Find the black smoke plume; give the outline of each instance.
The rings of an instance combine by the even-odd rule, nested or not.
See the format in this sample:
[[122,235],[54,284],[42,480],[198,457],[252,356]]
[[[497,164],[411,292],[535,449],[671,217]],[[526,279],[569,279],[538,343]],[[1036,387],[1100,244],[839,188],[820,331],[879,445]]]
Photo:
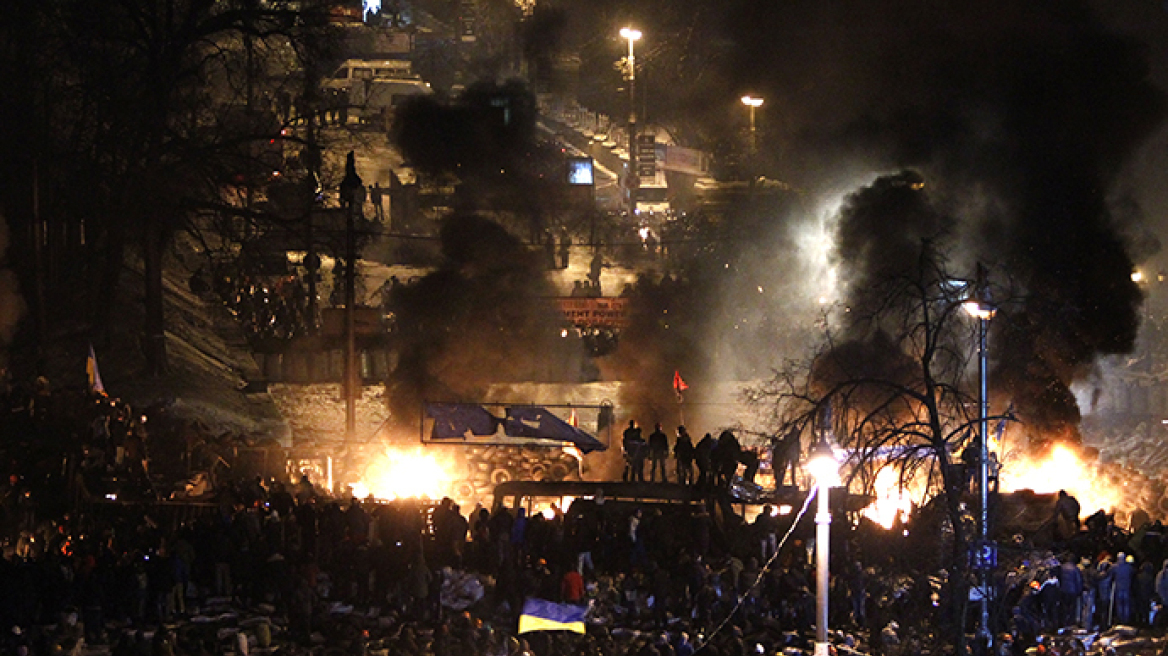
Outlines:
[[950,220],[940,214],[929,202],[924,180],[919,174],[910,171],[879,178],[870,185],[849,195],[840,210],[836,232],[836,255],[842,270],[840,281],[848,287],[848,302],[855,316],[867,316],[882,300],[878,290],[882,281],[911,276],[919,265],[923,249],[942,241],[950,230]]
[[[1140,290],[1132,281],[1131,228],[1110,210],[1109,197],[1126,162],[1157,128],[1164,117],[1164,95],[1150,80],[1144,49],[1132,39],[1105,28],[1085,1],[1069,0],[1031,2],[943,0],[939,2],[810,2],[742,4],[735,26],[739,48],[733,60],[741,84],[774,98],[783,118],[782,135],[770,133],[770,153],[787,146],[787,176],[808,188],[821,187],[843,168],[879,170],[912,168],[921,172],[943,212],[963,219],[957,246],[960,265],[972,268],[974,260],[987,261],[997,284],[1013,286],[1024,294],[1021,305],[1004,306],[993,324],[994,388],[1008,393],[1029,425],[1048,434],[1072,436],[1080,415],[1069,385],[1101,355],[1131,351],[1139,325]],[[851,226],[841,246],[854,259],[881,255],[898,229],[916,237],[911,213]],[[869,271],[869,264],[855,263],[856,270]]]
[[580,371],[583,352],[578,341],[561,337],[562,316],[549,298],[555,295],[545,277],[542,260],[497,223],[476,215],[454,215],[446,219],[440,233],[444,262],[437,270],[414,283],[395,288],[390,299],[395,316],[395,337],[400,359],[391,377],[391,400],[394,419],[415,426],[423,401],[489,402],[484,396],[488,384],[502,382],[574,380]]

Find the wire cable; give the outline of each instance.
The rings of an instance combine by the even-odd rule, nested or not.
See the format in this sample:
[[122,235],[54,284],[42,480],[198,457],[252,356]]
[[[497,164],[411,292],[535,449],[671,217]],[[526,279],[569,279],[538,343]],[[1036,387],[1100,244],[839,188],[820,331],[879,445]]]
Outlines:
[[735,607],[710,634],[706,639],[694,648],[695,654],[705,648],[714,638],[729,622],[740,609],[748,595],[760,585],[764,577],[771,569],[772,565],[809,508],[812,500],[818,495],[818,485],[808,493],[802,506],[788,530],[776,547],[774,552],[761,569],[754,582],[743,593],[739,595]]

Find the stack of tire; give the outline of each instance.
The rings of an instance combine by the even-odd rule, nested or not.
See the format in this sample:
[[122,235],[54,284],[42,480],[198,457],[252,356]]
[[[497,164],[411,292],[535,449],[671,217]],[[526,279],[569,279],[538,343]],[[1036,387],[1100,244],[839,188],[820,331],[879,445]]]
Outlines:
[[564,453],[558,448],[532,448],[501,446],[475,446],[464,449],[467,463],[466,478],[458,481],[452,486],[451,497],[465,508],[471,508],[476,502],[489,508],[495,486],[510,481],[547,481],[580,480],[578,464],[575,458]]

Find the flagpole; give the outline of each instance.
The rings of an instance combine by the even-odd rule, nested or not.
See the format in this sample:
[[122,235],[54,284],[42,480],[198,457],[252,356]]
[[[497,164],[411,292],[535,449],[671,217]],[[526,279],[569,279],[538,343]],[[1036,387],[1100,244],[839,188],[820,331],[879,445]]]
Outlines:
[[675,370],[673,381],[673,387],[677,396],[678,407],[679,411],[679,425],[685,425],[683,392],[688,388],[688,386],[681,377],[679,370]]

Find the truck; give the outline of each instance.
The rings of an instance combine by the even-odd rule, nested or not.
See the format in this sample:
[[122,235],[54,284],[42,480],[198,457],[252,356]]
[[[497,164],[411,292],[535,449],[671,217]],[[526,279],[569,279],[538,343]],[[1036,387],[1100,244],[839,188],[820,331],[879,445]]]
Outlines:
[[388,128],[395,107],[410,96],[432,93],[431,86],[412,72],[409,60],[383,59],[348,59],[341,63],[331,76],[322,81],[322,86],[326,93],[335,102],[347,108],[347,118],[361,124]]

